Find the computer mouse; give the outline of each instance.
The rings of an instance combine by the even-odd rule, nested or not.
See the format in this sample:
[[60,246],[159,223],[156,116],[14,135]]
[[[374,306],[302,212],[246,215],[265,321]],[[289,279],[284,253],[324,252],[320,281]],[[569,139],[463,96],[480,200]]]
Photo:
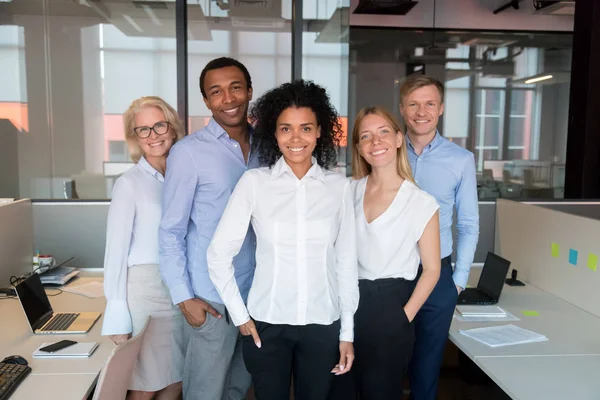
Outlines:
[[4,363],[11,364],[28,365],[28,361],[24,358],[20,356],[16,355],[12,355],[5,358],[1,361],[0,362]]

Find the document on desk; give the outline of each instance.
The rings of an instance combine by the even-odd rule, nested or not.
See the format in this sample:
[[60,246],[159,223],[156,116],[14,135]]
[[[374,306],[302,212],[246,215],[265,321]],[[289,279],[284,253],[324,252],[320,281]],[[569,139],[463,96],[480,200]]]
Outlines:
[[464,317],[484,316],[489,317],[498,317],[498,318],[506,316],[506,311],[499,307],[494,305],[487,306],[483,305],[460,305],[455,308],[457,312]]
[[465,322],[501,322],[520,321],[520,318],[511,313],[505,310],[505,316],[499,316],[477,315],[463,315],[456,311],[453,316],[456,321]]
[[73,286],[70,285],[62,288],[63,291],[75,294],[84,296],[90,298],[99,298],[104,296],[104,288],[102,283],[95,281],[90,282]]
[[90,357],[93,352],[95,351],[99,344],[98,342],[81,342],[71,346],[51,353],[40,351],[40,349],[51,344],[52,343],[44,343],[37,348],[32,354],[34,358],[85,358]]
[[497,347],[520,344],[540,342],[549,340],[548,338],[541,334],[521,328],[512,324],[507,325],[494,326],[465,330],[458,330],[463,335],[469,337],[491,347]]

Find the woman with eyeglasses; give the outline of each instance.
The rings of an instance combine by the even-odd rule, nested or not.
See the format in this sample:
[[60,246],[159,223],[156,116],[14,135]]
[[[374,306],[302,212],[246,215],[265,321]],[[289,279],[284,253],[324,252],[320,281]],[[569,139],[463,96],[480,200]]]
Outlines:
[[182,317],[178,309],[172,304],[168,290],[163,283],[159,270],[158,230],[161,217],[162,190],[168,153],[173,144],[184,136],[184,131],[174,109],[159,97],[149,96],[134,100],[124,115],[125,137],[131,158],[137,164],[122,175],[115,183],[108,215],[104,270],[104,286],[107,303],[101,335],[108,335],[116,345],[123,343],[143,329],[149,316],[150,321],[144,337],[130,384],[128,399],[150,399],[157,395],[157,399],[177,399],[181,397],[183,361]]

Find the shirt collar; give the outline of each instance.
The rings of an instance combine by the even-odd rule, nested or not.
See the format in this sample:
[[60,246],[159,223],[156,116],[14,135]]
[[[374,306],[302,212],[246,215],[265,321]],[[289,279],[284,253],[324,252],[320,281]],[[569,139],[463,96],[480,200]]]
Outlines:
[[[430,151],[431,151],[440,145],[440,144],[443,140],[443,138],[440,133],[436,129],[436,134],[433,139],[429,144],[424,147],[422,155],[423,154]],[[409,134],[405,134],[406,142],[408,143],[408,147],[414,152],[414,147],[410,140]]]
[[152,176],[156,179],[161,182],[164,182],[164,176],[150,165],[148,161],[142,156],[138,162],[138,164],[141,168]]
[[211,117],[209,122],[207,126],[206,127],[207,131],[215,137],[218,138],[224,134],[226,134],[226,131],[216,122],[214,118]]
[[[276,179],[286,172],[295,177],[294,173],[290,167],[286,162],[282,155],[273,167],[272,166],[271,177],[272,180]],[[312,166],[311,167],[303,178],[314,178],[324,183],[326,182],[325,178],[325,174],[322,168],[317,162],[316,157],[311,157]]]
[[[206,129],[210,134],[217,138],[221,137],[222,135],[227,134],[223,127],[222,127],[217,123],[213,117],[211,117]],[[250,137],[250,143],[252,143],[252,141],[254,130],[253,126],[250,124],[248,124],[248,130]]]

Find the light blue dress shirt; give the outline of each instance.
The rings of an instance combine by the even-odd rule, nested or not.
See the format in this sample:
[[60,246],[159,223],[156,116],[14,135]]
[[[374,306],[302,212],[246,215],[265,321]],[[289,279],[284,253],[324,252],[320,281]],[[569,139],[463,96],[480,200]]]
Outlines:
[[[207,250],[231,194],[240,178],[247,169],[258,167],[258,155],[250,152],[248,165],[237,141],[233,140],[215,120],[211,119],[208,125],[199,131],[184,138],[173,146],[168,157],[164,186],[162,216],[159,232],[160,268],[164,280],[170,291],[173,303],[176,304],[196,296],[218,303],[223,303],[208,274],[207,261]],[[245,302],[254,276],[256,239],[250,226],[240,251],[233,261],[235,277],[242,296]]]
[[479,224],[478,201],[475,163],[473,154],[436,133],[435,137],[423,150],[420,156],[416,154],[408,136],[406,135],[407,146],[409,159],[415,180],[419,187],[434,196],[440,206],[440,224],[441,258],[447,257],[452,254],[453,244],[452,229],[454,207],[456,207],[457,219],[457,253],[453,278],[456,285],[464,288],[467,282],[471,265],[473,261],[479,234]]

